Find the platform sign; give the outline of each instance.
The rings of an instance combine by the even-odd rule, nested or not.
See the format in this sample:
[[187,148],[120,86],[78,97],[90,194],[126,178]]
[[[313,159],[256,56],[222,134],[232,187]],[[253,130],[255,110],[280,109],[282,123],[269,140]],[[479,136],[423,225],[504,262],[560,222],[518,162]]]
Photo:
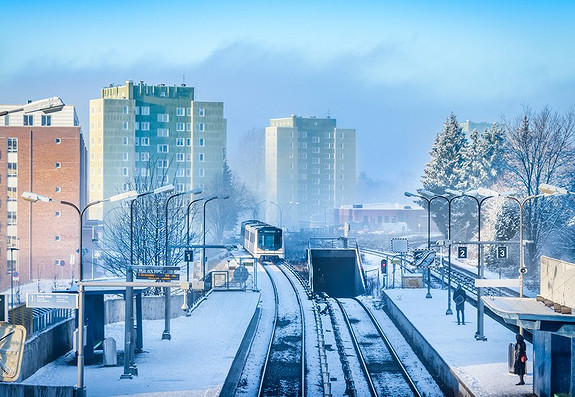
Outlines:
[[178,280],[180,279],[180,275],[175,273],[168,273],[148,272],[136,272],[136,279],[152,280],[169,281]]
[[408,251],[408,240],[404,238],[394,238],[392,239],[391,240],[391,248],[393,252],[398,253],[407,253]]
[[467,247],[463,246],[459,246],[457,249],[457,255],[458,259],[466,259],[467,257]]
[[420,267],[430,267],[435,265],[435,261],[436,255],[435,251],[431,250],[414,250],[413,254],[414,260],[414,265]]
[[500,259],[507,259],[508,257],[508,251],[506,246],[498,246],[497,249],[497,258]]
[[193,262],[193,251],[191,250],[186,250],[185,253],[184,257],[186,262]]
[[249,276],[249,273],[247,269],[243,266],[239,266],[234,270],[233,277],[237,282],[241,283],[245,283]]
[[78,309],[78,294],[62,293],[27,293],[26,298],[26,306],[33,308],[53,308],[74,309]]

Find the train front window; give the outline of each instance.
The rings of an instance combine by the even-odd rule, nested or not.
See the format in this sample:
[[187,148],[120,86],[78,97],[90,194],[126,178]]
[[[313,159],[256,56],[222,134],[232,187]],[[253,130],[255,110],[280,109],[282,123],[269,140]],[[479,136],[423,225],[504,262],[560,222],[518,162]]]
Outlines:
[[259,232],[258,245],[260,249],[271,250],[279,250],[281,247],[281,230],[263,231],[263,230]]

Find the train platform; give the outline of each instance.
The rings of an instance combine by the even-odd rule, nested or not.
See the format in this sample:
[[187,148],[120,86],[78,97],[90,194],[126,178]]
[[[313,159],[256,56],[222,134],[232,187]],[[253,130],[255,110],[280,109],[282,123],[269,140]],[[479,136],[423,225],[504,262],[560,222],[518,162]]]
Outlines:
[[462,395],[485,396],[532,396],[533,384],[533,353],[531,344],[527,342],[527,373],[525,377],[525,385],[517,386],[519,376],[509,373],[508,360],[508,345],[515,342],[515,334],[488,316],[484,316],[484,334],[486,341],[475,340],[477,328],[477,310],[470,304],[465,304],[465,325],[457,325],[455,306],[451,301],[452,315],[446,315],[447,305],[447,290],[431,289],[432,299],[426,298],[427,289],[404,289],[396,288],[384,290],[391,304],[396,306],[449,367],[451,371],[463,386],[461,390]]
[[[218,291],[210,294],[188,317],[182,316],[171,320],[171,340],[161,340],[165,320],[144,320],[144,351],[135,355],[139,374],[131,379],[119,379],[123,372],[123,366],[104,367],[101,363],[85,366],[85,383],[88,396],[122,396],[133,395],[156,396],[218,396],[227,376],[247,328],[257,308],[260,297],[259,292],[243,291]],[[22,383],[34,385],[68,385],[72,386],[77,384],[77,371],[75,355],[71,352],[52,363],[45,366]],[[106,325],[106,335],[115,339],[120,350],[124,336],[124,322],[119,322]]]

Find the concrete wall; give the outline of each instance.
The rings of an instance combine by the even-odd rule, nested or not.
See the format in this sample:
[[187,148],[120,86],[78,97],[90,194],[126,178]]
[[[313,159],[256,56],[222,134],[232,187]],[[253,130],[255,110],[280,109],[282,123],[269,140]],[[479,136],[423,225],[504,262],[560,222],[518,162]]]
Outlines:
[[72,335],[75,328],[75,323],[74,319],[70,319],[49,328],[45,331],[34,336],[26,341],[19,380],[20,381],[27,378],[33,374],[40,368],[56,359],[72,349]]
[[21,397],[37,396],[48,397],[74,397],[74,386],[46,386],[26,385],[18,384],[0,383],[0,396]]
[[405,338],[433,376],[447,396],[452,396],[473,397],[474,395],[437,352],[408,320],[406,316],[402,313],[388,296],[383,291],[382,298],[387,313],[399,329]]
[[[144,296],[142,300],[142,315],[144,320],[164,319],[165,301],[165,296]],[[105,324],[124,321],[125,305],[123,298],[105,300]],[[175,318],[184,314],[181,308],[184,300],[183,295],[171,296],[170,313],[171,318]],[[190,295],[187,305],[192,306],[192,299]]]

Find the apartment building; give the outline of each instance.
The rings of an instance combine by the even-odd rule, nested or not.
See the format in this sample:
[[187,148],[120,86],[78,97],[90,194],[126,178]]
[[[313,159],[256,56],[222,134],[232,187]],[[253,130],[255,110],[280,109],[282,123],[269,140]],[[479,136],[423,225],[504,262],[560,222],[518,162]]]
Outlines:
[[[227,122],[223,115],[223,102],[202,102],[194,100],[194,88],[185,86],[149,85],[141,81],[136,84],[128,80],[125,85],[102,88],[100,99],[90,100],[89,201],[104,199],[130,188],[130,184],[138,179],[154,185],[173,184],[179,192],[204,186],[222,170],[225,154],[227,131]],[[90,208],[90,219],[103,219],[105,206]]]
[[[68,279],[78,277],[77,267],[79,242],[78,238],[80,225],[77,212],[71,207],[59,202],[66,201],[81,207],[85,202],[85,187],[82,183],[86,180],[85,166],[86,149],[74,106],[65,106],[60,110],[48,114],[41,111],[29,113],[17,111],[23,105],[0,105],[0,114],[8,113],[0,117],[0,290],[11,286],[10,273],[13,277],[13,285],[39,279]],[[28,191],[52,198],[53,202],[32,203],[21,198],[22,193]]]
[[272,205],[266,205],[266,220],[288,227],[308,227],[324,223],[327,216],[331,218],[332,208],[354,202],[356,189],[356,130],[337,128],[336,119],[330,118],[303,117],[292,115],[286,118],[270,119],[270,126],[266,127],[265,152],[265,174],[267,190],[266,198]]

